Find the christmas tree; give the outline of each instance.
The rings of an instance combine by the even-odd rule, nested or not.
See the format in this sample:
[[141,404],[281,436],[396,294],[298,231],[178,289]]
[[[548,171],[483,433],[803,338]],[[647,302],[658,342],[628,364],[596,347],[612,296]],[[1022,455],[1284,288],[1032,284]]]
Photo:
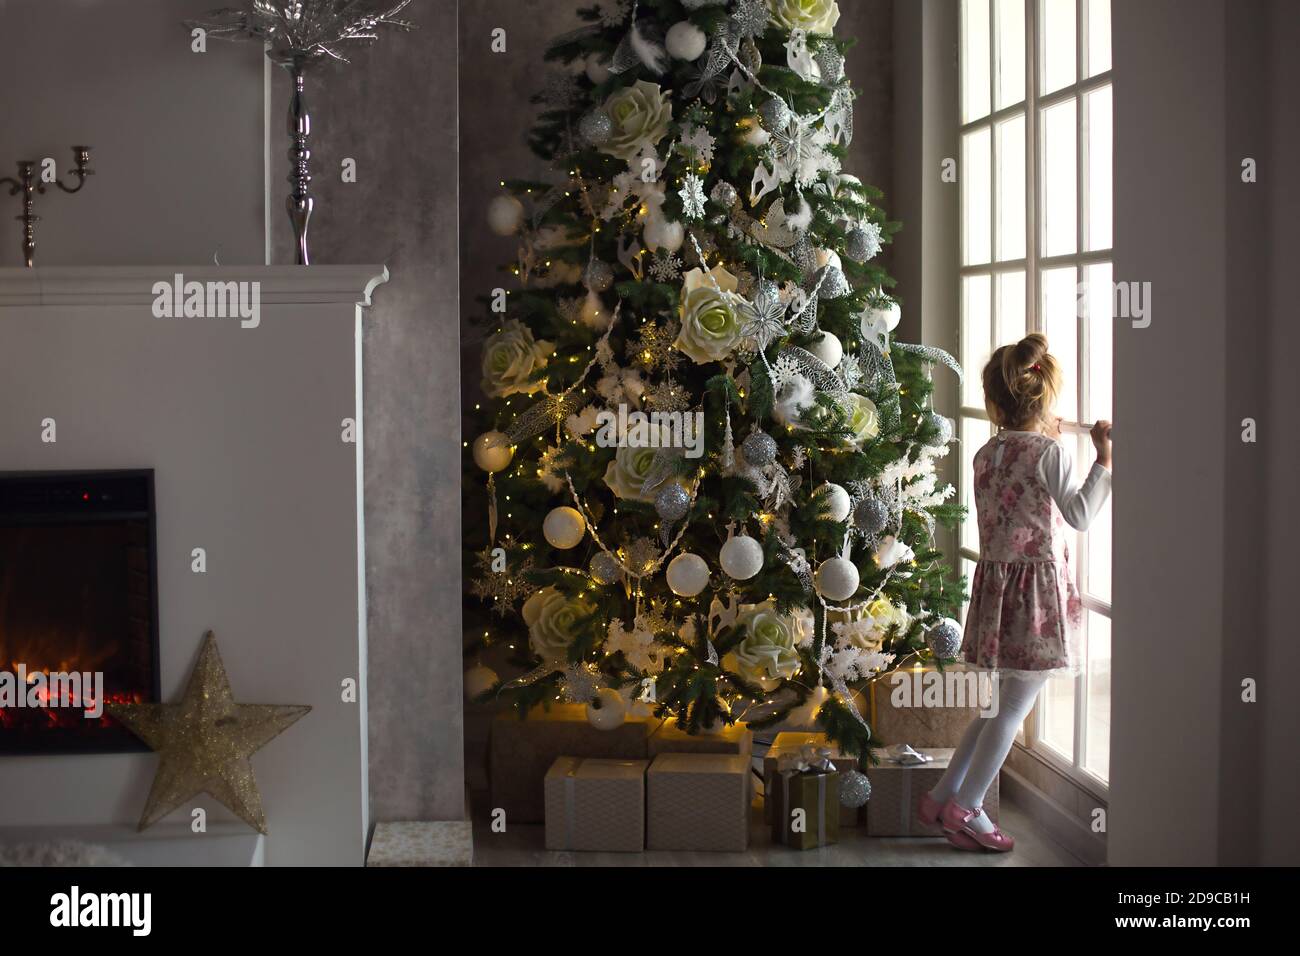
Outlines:
[[[508,698],[522,710],[560,698],[600,710],[649,710],[696,734],[742,719],[750,726],[814,726],[866,761],[873,741],[859,693],[866,683],[916,661],[952,659],[961,637],[953,617],[964,597],[934,543],[935,524],[953,525],[961,511],[934,473],[952,438],[951,422],[931,410],[932,370],[940,362],[961,373],[947,353],[893,340],[901,311],[877,255],[898,228],[878,207],[879,192],[840,169],[854,130],[835,0],[604,0],[580,12],[587,25],[556,40],[531,146],[557,171],[553,182],[510,181],[488,212],[494,231],[519,238],[511,283],[486,302],[479,433],[467,457],[467,506],[487,519],[467,524],[467,577],[480,606],[470,625],[468,692],[478,700]],[[482,663],[490,645],[508,646],[514,671],[501,678]]]

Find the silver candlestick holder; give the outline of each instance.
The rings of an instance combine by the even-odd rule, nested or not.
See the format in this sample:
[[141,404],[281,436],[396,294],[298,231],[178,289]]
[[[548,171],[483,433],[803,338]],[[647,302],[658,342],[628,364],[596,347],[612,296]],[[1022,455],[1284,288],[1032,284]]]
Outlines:
[[[22,160],[17,163],[18,173],[17,178],[11,177],[0,179],[0,186],[9,185],[9,195],[23,194],[23,213],[15,218],[23,224],[23,254],[26,267],[33,268],[36,248],[35,225],[41,218],[33,213],[35,194],[44,194],[46,189],[37,172],[37,161]],[[89,168],[90,146],[72,146],[76,166],[70,174],[76,178],[76,186],[66,185],[57,178],[52,182],[58,189],[69,194],[78,192],[85,184],[86,178],[95,172]]]

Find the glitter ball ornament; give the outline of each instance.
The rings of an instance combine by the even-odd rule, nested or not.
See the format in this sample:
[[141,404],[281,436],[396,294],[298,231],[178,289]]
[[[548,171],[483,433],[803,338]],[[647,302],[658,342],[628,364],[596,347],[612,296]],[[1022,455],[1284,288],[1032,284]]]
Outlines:
[[685,517],[690,507],[690,496],[686,489],[674,482],[665,485],[656,495],[655,504],[656,512],[662,520],[673,524]]
[[845,58],[832,43],[828,42],[819,45],[814,55],[814,59],[821,71],[821,77],[823,85],[832,86],[837,84],[843,79],[845,72]]
[[928,411],[924,417],[924,427],[936,429],[936,435],[927,441],[927,445],[938,447],[945,446],[953,440],[953,424],[950,419],[934,411]]
[[788,104],[779,97],[771,97],[761,104],[758,110],[760,120],[764,128],[770,132],[786,129],[791,119],[792,113]]
[[887,526],[889,519],[889,511],[884,501],[875,497],[868,497],[859,502],[854,513],[854,522],[856,527],[870,534],[878,534]]
[[577,128],[584,140],[593,146],[600,146],[608,142],[614,131],[613,121],[608,114],[601,110],[593,110],[582,117]]
[[739,194],[735,186],[725,181],[720,181],[711,190],[710,197],[714,202],[728,209],[732,208],[739,199]]
[[719,554],[719,563],[725,573],[733,579],[739,581],[747,580],[755,576],[762,570],[764,559],[762,545],[755,539],[742,534],[726,540]]
[[856,770],[841,774],[839,797],[841,805],[851,808],[859,808],[863,806],[869,801],[872,789],[867,775]]
[[598,551],[592,558],[589,564],[589,573],[593,581],[601,585],[609,585],[620,580],[623,573],[620,564],[612,554],[604,551]]
[[479,468],[490,473],[497,473],[507,468],[513,457],[514,450],[503,433],[496,431],[491,431],[478,436],[474,441],[472,447],[473,459]]
[[847,491],[840,485],[828,482],[820,486],[815,493],[821,507],[821,516],[836,522],[841,522],[847,519],[851,509],[851,500]]
[[849,600],[857,591],[861,580],[857,568],[849,559],[840,557],[827,560],[818,567],[815,577],[815,586],[819,595],[827,600],[838,601]]
[[764,313],[780,308],[780,289],[776,282],[769,280],[762,280],[758,284],[754,294],[754,305],[759,312]]
[[490,229],[498,236],[509,236],[517,233],[524,220],[524,208],[517,198],[509,195],[500,195],[493,198],[488,206],[487,217]]
[[926,641],[928,646],[938,659],[947,660],[955,658],[960,650],[962,639],[962,631],[958,622],[950,618],[946,618],[926,633]]
[[874,257],[879,251],[879,239],[874,237],[860,225],[849,231],[846,241],[845,251],[849,258],[858,263],[863,263]]
[[833,264],[828,264],[822,269],[823,277],[820,281],[819,293],[823,298],[830,299],[841,298],[851,293],[852,289],[841,268]]
[[482,664],[478,664],[465,672],[463,679],[463,687],[466,700],[474,700],[488,691],[497,684],[499,678],[496,672]]
[[592,259],[583,270],[582,277],[582,282],[591,292],[602,293],[609,290],[613,284],[614,276],[612,267],[602,260]]
[[563,506],[552,509],[547,515],[543,524],[543,536],[552,547],[563,550],[571,549],[581,542],[585,534],[585,521],[581,513],[570,507]]
[[764,467],[775,461],[777,450],[776,442],[770,435],[760,431],[753,431],[742,441],[741,450],[746,462],[757,467]]
[[700,593],[709,585],[709,570],[705,561],[696,554],[685,552],[676,556],[669,564],[666,570],[666,580],[670,589],[679,597],[694,597]]
[[587,705],[586,714],[589,723],[594,727],[601,730],[612,730],[624,724],[627,714],[627,705],[621,694],[616,690],[611,688],[601,688],[597,694],[595,699]]

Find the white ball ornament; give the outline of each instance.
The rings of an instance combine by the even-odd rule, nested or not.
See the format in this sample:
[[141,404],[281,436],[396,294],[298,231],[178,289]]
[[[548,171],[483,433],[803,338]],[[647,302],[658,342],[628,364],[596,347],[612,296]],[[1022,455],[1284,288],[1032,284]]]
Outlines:
[[666,578],[669,588],[680,597],[694,597],[702,592],[708,585],[710,576],[707,564],[701,557],[692,553],[684,552],[676,556],[669,564],[666,570]]
[[600,730],[611,730],[620,726],[625,722],[627,714],[627,703],[617,689],[601,688],[598,692],[595,700],[587,705],[586,714],[588,722],[594,727]]
[[883,325],[887,331],[892,332],[896,329],[901,319],[901,309],[897,301],[890,300],[878,306],[868,306],[861,314],[860,318],[863,334],[867,335],[872,327],[878,323]]
[[679,222],[668,220],[661,214],[648,216],[643,231],[643,239],[649,251],[663,250],[672,253],[677,252],[682,246],[685,236],[684,226]]
[[815,584],[818,594],[827,600],[842,601],[852,598],[857,591],[860,583],[859,573],[856,566],[848,558],[838,557],[826,560],[818,567],[815,577]]
[[496,235],[503,236],[509,236],[517,233],[524,219],[524,207],[513,195],[500,195],[492,199],[488,206],[487,215],[489,226]]
[[543,521],[543,534],[548,543],[557,549],[566,550],[575,547],[582,541],[585,534],[585,521],[581,513],[572,507],[562,506],[551,510]]
[[754,538],[744,535],[738,535],[727,540],[720,550],[719,563],[725,573],[735,580],[740,581],[747,580],[758,574],[762,569],[764,561],[762,545]]
[[843,355],[843,346],[838,337],[828,332],[823,332],[820,340],[809,345],[806,349],[831,369],[836,368],[841,362]]
[[465,697],[470,700],[476,699],[488,691],[497,684],[499,678],[496,672],[482,664],[478,664],[465,672],[463,679],[463,686]]
[[665,47],[672,58],[687,61],[694,61],[703,54],[707,44],[707,38],[702,30],[689,21],[682,21],[673,25],[667,32],[665,39]]
[[610,69],[603,55],[598,53],[592,53],[585,60],[585,70],[587,77],[593,84],[600,85],[607,81],[611,75]]
[[848,517],[852,506],[851,499],[847,491],[840,485],[828,482],[820,486],[815,493],[821,505],[822,515],[836,522],[844,522]]
[[479,436],[473,441],[472,452],[475,463],[480,469],[490,473],[503,471],[512,461],[514,450],[505,435],[498,431],[490,431]]
[[836,269],[842,269],[842,261],[839,255],[835,250],[827,248],[818,248],[815,253],[818,269],[832,264]]

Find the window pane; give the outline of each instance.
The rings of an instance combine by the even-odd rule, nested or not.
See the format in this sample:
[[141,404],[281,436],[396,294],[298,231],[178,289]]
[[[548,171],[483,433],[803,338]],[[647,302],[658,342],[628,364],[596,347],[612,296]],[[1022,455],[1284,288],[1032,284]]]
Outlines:
[[[1108,501],[1087,531],[1088,541],[1087,591],[1090,595],[1108,603],[1112,600],[1111,580],[1112,574],[1112,508]],[[1083,463],[1090,468],[1091,456]]]
[[1060,364],[1064,382],[1055,412],[1069,421],[1078,421],[1078,329],[1077,274],[1074,266],[1044,270],[1041,277],[1042,293],[1041,311],[1044,329],[1052,353]]
[[1093,76],[1111,69],[1111,23],[1110,0],[1087,0],[1087,76]]
[[[962,557],[960,564],[962,573],[966,580],[966,593],[969,595],[971,584],[974,574],[975,566],[975,562]],[[964,625],[970,601],[969,603],[969,597],[963,602],[960,620]],[[967,521],[974,521],[973,514]]]
[[991,136],[990,129],[986,127],[964,135],[962,146],[962,212],[963,264],[986,263],[990,258],[991,218],[991,157],[990,152]]
[[1068,761],[1073,762],[1074,716],[1076,677],[1058,677],[1049,680],[1041,693],[1039,705],[1039,740]]
[[1111,621],[1104,615],[1089,610],[1087,616],[1088,652],[1086,713],[1087,717],[1084,767],[1104,779],[1108,779],[1109,762],[1111,681]]
[[975,454],[989,438],[989,425],[985,420],[963,417],[961,421],[959,479],[959,486],[961,490],[961,503],[967,510],[967,518],[962,524],[960,545],[976,553],[979,549],[978,531],[972,491],[973,487],[973,459]]
[[996,15],[997,24],[996,97],[996,108],[1000,109],[1025,99],[1025,9],[1024,0],[997,0]]
[[991,281],[988,275],[980,275],[962,278],[961,361],[968,374],[964,375],[962,404],[969,407],[984,408],[983,392],[980,373],[991,352]]
[[1001,261],[1024,258],[1025,254],[1026,208],[1025,118],[1022,114],[996,125],[998,174],[997,257]]
[[1043,94],[1071,85],[1076,81],[1076,17],[1074,0],[1040,0],[1041,32],[1042,40],[1040,62],[1040,89]]
[[1075,253],[1077,244],[1076,175],[1076,107],[1074,98],[1041,111],[1041,210],[1043,255],[1050,256]]
[[1112,177],[1113,126],[1112,109],[1112,88],[1108,85],[1087,95],[1085,116],[1087,157],[1085,194],[1087,198],[1085,224],[1086,248],[1090,250],[1105,249],[1112,245],[1112,214],[1113,200]]
[[1021,271],[1000,273],[997,278],[997,341],[999,345],[1018,342],[1027,332],[1026,310],[1026,294],[1025,273]]
[[963,122],[969,122],[989,114],[990,74],[989,0],[962,0],[961,45],[962,109]]
[[1088,328],[1088,420],[1113,419],[1113,369],[1112,268],[1110,263],[1101,263],[1084,267],[1087,307],[1085,317]]

